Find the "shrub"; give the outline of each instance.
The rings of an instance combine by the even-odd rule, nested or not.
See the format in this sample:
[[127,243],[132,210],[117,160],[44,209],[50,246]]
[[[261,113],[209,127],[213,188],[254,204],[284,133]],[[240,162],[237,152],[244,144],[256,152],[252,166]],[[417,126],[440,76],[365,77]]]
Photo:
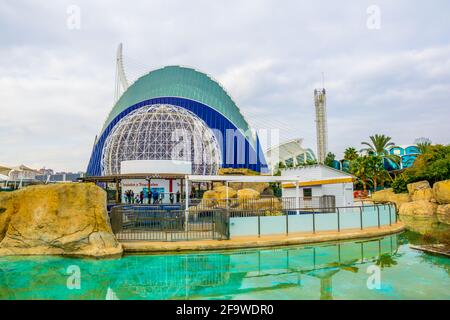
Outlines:
[[403,174],[399,175],[394,179],[394,180],[391,185],[393,189],[394,193],[402,193],[407,192],[407,188],[408,180]]

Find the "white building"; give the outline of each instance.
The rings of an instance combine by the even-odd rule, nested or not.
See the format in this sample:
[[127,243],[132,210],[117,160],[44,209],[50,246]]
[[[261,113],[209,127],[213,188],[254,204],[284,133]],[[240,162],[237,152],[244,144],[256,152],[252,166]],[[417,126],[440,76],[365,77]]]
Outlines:
[[[181,194],[183,188],[181,179],[165,178],[155,178],[151,179],[123,179],[121,183],[122,195],[122,202],[126,202],[127,199],[126,192],[131,190],[136,198],[142,191],[145,199],[144,203],[148,203],[149,191],[152,193],[151,196],[157,195],[159,203],[166,204],[177,203],[177,194]],[[168,175],[187,175],[192,173],[192,165],[190,161],[170,160],[127,160],[120,163],[121,174],[136,174],[145,175],[148,171],[161,176]],[[169,198],[172,193],[172,202]],[[167,171],[169,167],[170,172]],[[153,203],[153,198],[151,202]]]
[[294,167],[300,164],[305,164],[309,161],[316,161],[316,157],[311,149],[303,147],[303,139],[297,138],[285,142],[267,149],[265,153],[267,162],[272,174],[273,174],[275,169],[280,162],[284,164],[287,167],[292,165]]
[[[335,197],[335,205],[338,207],[349,206],[353,206],[353,182],[355,177],[348,173],[334,169],[324,165],[314,165],[295,168],[286,168],[281,171],[281,176],[297,176],[300,182],[298,186],[300,198],[306,199],[311,199],[318,198],[322,196],[330,195]],[[287,182],[282,184],[282,197],[295,197],[297,192],[295,183]]]

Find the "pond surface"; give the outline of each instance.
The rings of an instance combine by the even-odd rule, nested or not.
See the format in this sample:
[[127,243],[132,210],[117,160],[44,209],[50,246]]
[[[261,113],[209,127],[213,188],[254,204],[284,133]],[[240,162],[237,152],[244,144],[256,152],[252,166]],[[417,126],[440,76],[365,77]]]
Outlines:
[[450,299],[450,259],[426,254],[410,248],[408,242],[418,240],[415,234],[407,233],[372,240],[268,249],[229,251],[192,254],[160,255],[131,255],[115,260],[98,260],[52,257],[0,257],[0,299]]

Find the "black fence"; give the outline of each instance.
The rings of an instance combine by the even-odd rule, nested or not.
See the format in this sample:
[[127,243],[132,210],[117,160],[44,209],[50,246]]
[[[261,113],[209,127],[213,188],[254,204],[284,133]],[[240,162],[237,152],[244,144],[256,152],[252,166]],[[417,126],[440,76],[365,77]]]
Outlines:
[[216,209],[204,210],[200,212],[193,211],[186,215],[186,211],[175,206],[171,208],[167,206],[162,210],[160,206],[144,205],[120,205],[112,208],[110,215],[112,229],[118,240],[122,240],[166,241],[179,241],[192,240],[213,239],[220,240],[229,239],[229,215],[227,211],[222,209]]
[[189,200],[190,211],[198,212],[207,211],[213,209],[226,209],[229,213],[230,217],[270,216],[279,215],[283,215],[287,212],[293,212],[297,213],[300,209],[303,212],[319,211],[324,212],[336,212],[336,203],[335,196],[325,195],[326,196],[304,197],[284,197],[280,198],[271,196],[267,197],[262,197],[258,199],[240,199],[236,198],[224,199],[193,199]]
[[[336,222],[335,230],[340,231],[346,228],[344,220],[353,214],[355,221],[353,228],[363,229],[370,226],[363,224],[363,216],[367,216],[369,211],[375,222],[371,226],[391,225],[397,222],[396,207],[391,204],[378,204],[343,207],[336,207],[334,197],[326,196],[311,201],[302,199],[269,197],[256,200],[250,199],[213,199],[193,201],[189,201],[189,209],[186,214],[185,204],[173,205],[154,205],[130,204],[114,206],[110,212],[110,216],[112,229],[118,240],[123,241],[171,241],[204,240],[209,239],[224,240],[230,238],[230,218],[249,217],[258,217],[258,230],[257,235],[261,235],[261,221],[264,216],[279,216],[285,220],[285,230],[286,234],[297,231],[291,230],[289,217],[295,215],[307,215],[311,217],[311,232],[316,233],[317,219],[324,215],[330,215],[330,219]],[[382,223],[381,216],[386,217],[387,213],[389,220]]]

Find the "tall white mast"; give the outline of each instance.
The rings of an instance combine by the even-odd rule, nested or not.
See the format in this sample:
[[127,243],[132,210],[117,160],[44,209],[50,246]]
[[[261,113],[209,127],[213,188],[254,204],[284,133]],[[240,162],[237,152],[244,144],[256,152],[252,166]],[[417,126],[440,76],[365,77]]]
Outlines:
[[327,121],[326,108],[326,93],[325,88],[314,89],[314,97],[316,116],[317,145],[317,155],[319,163],[324,163],[326,157],[328,145]]
[[115,89],[114,102],[115,104],[122,94],[129,86],[124,69],[123,61],[122,48],[123,48],[122,43],[120,43],[117,50],[116,61],[116,74]]

